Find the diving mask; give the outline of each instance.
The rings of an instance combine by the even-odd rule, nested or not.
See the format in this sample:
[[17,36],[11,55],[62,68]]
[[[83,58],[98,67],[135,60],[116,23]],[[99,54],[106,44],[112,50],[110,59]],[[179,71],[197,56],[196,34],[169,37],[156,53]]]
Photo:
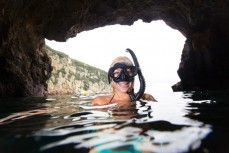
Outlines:
[[134,80],[134,78],[137,74],[138,69],[134,66],[127,65],[126,63],[116,63],[114,66],[109,69],[108,74],[109,82],[110,84],[110,79],[111,77],[113,81],[117,83],[120,82],[130,82]]

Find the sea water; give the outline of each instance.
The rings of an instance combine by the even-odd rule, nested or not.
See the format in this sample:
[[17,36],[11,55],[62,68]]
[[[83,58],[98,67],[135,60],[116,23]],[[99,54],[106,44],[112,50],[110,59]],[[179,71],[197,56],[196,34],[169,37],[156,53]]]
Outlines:
[[100,107],[91,105],[90,103],[94,96],[53,96],[37,98],[12,98],[0,99],[0,153],[85,153],[112,153],[116,152],[121,153],[147,153],[151,152],[166,153],[195,152],[199,153],[220,152],[224,153],[229,152],[229,92],[220,91],[194,92],[162,92],[154,95],[158,102],[137,101],[131,105],[119,108],[114,104]]

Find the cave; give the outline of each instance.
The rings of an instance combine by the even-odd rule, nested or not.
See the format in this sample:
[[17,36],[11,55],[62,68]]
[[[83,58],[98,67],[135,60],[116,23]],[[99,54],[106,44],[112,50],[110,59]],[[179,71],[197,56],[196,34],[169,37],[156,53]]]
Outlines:
[[50,78],[52,69],[51,60],[48,56],[45,50],[45,39],[63,42],[72,37],[77,37],[77,33],[94,29],[102,26],[118,24],[123,25],[131,25],[136,21],[140,19],[147,23],[156,20],[162,20],[170,27],[178,30],[187,38],[182,52],[180,64],[177,71],[181,81],[172,86],[173,91],[213,90],[229,90],[229,54],[227,45],[229,41],[229,15],[228,10],[229,2],[225,0],[191,0],[185,1],[181,0],[173,1],[167,1],[149,0],[145,1],[135,0],[130,1],[120,0],[97,0],[93,1],[75,0],[64,1],[60,0],[45,0],[41,1],[33,0],[22,0],[18,1],[8,0],[0,0],[0,32],[1,36],[0,41],[0,97],[24,97],[47,96],[47,85],[46,81]]

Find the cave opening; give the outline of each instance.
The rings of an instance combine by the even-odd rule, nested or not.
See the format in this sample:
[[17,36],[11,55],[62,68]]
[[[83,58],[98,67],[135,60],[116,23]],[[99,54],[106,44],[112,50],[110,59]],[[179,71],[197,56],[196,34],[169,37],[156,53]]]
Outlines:
[[95,30],[86,31],[79,33],[76,37],[68,39],[66,42],[58,42],[54,41],[46,40],[46,44],[50,47],[56,50],[66,53],[71,58],[81,61],[90,65],[101,69],[107,71],[113,59],[118,56],[126,56],[130,57],[130,55],[124,51],[128,48],[133,50],[137,56],[144,76],[146,80],[146,90],[155,91],[167,90],[172,92],[171,86],[176,83],[180,81],[180,79],[177,74],[178,69],[181,57],[182,50],[186,39],[178,30],[173,29],[167,25],[162,20],[154,21],[150,23],[145,23],[141,20],[137,20],[134,24],[130,26],[122,25],[112,25],[94,29]]

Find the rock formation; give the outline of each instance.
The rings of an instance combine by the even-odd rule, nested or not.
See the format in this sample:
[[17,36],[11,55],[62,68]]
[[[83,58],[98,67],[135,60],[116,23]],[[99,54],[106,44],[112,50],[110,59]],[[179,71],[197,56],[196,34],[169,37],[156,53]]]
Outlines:
[[50,78],[52,69],[50,59],[44,49],[45,44],[44,39],[60,41],[66,41],[69,37],[74,37],[80,32],[107,25],[119,24],[126,25],[131,25],[136,20],[141,19],[145,22],[162,19],[169,26],[180,31],[187,39],[184,47],[178,72],[181,82],[173,86],[173,90],[216,90],[229,88],[229,54],[227,45],[229,40],[229,15],[228,10],[229,2],[226,0],[169,0],[165,1],[159,0],[133,0],[129,1],[121,0],[95,0],[91,1],[85,0],[72,0],[67,1],[57,0],[45,0],[41,1],[35,0],[22,0],[18,1],[10,0],[0,0],[0,92],[0,96],[44,96],[47,92],[47,86],[46,81]]
[[52,65],[53,69],[51,76],[47,83],[48,83],[48,94],[51,95],[80,95],[84,93],[92,94],[99,93],[104,93],[111,92],[111,87],[109,83],[108,84],[107,72],[91,66],[87,64],[74,59],[72,59],[67,55],[61,52],[56,51],[47,46],[46,49],[47,52],[52,61]]

